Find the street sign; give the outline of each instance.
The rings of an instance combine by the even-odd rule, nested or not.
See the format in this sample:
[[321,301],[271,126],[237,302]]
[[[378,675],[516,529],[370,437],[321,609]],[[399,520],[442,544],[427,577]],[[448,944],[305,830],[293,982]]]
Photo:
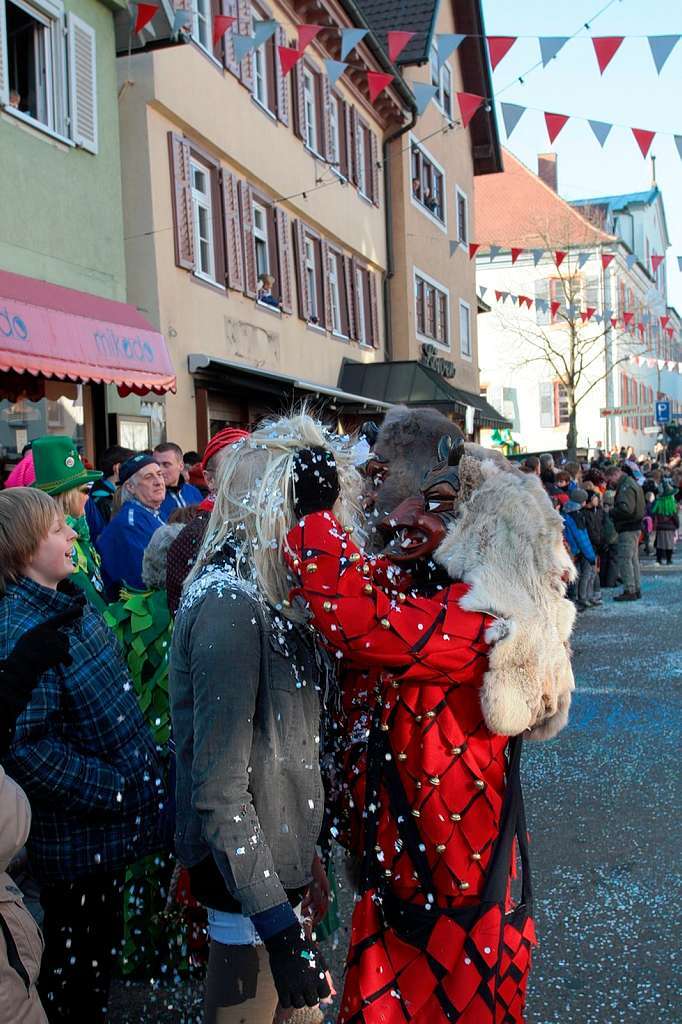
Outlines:
[[655,418],[658,423],[669,423],[671,420],[671,403],[667,400],[663,400],[655,402]]
[[631,417],[640,416],[651,416],[654,410],[652,405],[644,406],[627,406],[607,408],[600,409],[600,417],[619,416]]

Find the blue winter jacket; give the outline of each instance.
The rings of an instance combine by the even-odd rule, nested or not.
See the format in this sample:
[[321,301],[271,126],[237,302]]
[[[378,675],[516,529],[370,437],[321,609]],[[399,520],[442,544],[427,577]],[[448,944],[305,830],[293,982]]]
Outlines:
[[581,507],[578,503],[568,500],[561,511],[564,522],[564,537],[571,553],[574,557],[581,555],[594,565],[596,561],[596,555],[588,534]]
[[167,487],[165,499],[160,508],[159,513],[164,522],[167,522],[168,518],[173,510],[193,505],[200,504],[205,498],[198,489],[189,483],[183,482],[180,487],[171,489]]
[[132,500],[126,502],[99,536],[96,546],[101,558],[103,579],[106,590],[111,595],[115,595],[122,584],[136,589],[145,590],[145,585],[142,576],[142,562],[144,553],[153,533],[164,524],[160,514],[155,512],[136,501]]
[[9,585],[0,605],[0,659],[7,658],[25,631],[76,605],[83,606],[82,617],[64,629],[68,633],[72,664],[51,669],[42,675],[24,712],[17,719],[15,736],[3,765],[29,796],[33,814],[28,846],[32,867],[41,882],[69,881],[102,872],[112,872],[161,847],[161,819],[166,800],[155,744],[141,714],[128,672],[113,634],[97,611],[85,601],[81,592],[68,582],[55,591],[24,577]]

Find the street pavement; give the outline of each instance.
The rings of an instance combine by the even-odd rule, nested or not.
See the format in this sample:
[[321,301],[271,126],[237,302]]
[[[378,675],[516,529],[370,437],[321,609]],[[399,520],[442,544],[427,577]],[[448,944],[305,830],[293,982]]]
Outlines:
[[[682,545],[678,546],[678,565],[662,569],[648,562],[644,567],[642,601],[614,604],[614,591],[603,591],[604,605],[580,615],[574,636],[574,668],[577,686],[569,726],[552,742],[525,745],[523,776],[531,845],[536,917],[539,941],[529,985],[527,1024],[682,1024],[682,994],[680,962],[682,811],[680,760],[682,672]],[[153,992],[146,987],[117,988],[112,1024],[162,1021],[166,1024],[201,1024],[199,987],[187,985]],[[341,879],[340,910],[345,921],[335,948],[325,943],[340,988],[351,905],[351,888]],[[334,1009],[327,1010],[325,1024],[334,1024]]]

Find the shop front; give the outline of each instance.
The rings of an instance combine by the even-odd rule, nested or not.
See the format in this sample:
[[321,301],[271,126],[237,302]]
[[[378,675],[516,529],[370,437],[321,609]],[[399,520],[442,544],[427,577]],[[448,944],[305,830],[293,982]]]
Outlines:
[[117,442],[137,450],[146,448],[163,439],[163,394],[175,390],[175,375],[164,339],[133,306],[0,270],[0,451],[7,468],[21,457],[22,451],[35,437],[47,434],[69,434],[93,465],[106,446]]

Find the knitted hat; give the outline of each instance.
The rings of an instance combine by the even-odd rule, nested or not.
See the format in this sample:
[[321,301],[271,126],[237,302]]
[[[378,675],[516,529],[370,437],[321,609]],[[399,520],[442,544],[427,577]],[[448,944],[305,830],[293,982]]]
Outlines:
[[580,504],[588,501],[588,495],[586,491],[580,488],[576,487],[572,491],[570,495],[570,499],[574,502]]
[[208,462],[215,454],[227,447],[250,436],[248,431],[236,428],[227,427],[221,430],[210,439],[205,449],[201,462],[201,467],[205,470]]
[[31,486],[35,480],[35,475],[32,452],[29,450],[26,454],[14,467],[6,479],[4,486],[6,488]]
[[100,479],[103,475],[100,471],[86,470],[72,439],[67,436],[50,435],[36,438],[32,443],[32,450],[36,481],[31,485],[53,496],[66,492]]
[[119,484],[122,485],[141,469],[151,464],[156,465],[155,459],[149,454],[142,452],[131,457],[121,464],[119,471]]

